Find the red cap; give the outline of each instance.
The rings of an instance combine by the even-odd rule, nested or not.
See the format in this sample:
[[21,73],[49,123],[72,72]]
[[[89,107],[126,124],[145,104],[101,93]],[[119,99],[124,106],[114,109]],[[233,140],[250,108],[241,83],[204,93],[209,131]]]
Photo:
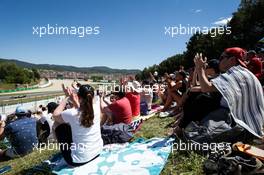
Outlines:
[[233,48],[229,48],[225,49],[225,53],[230,56],[233,57],[235,57],[238,61],[240,65],[246,68],[247,68],[246,64],[244,63],[243,59],[246,54],[246,51],[244,49],[237,47],[231,47]]

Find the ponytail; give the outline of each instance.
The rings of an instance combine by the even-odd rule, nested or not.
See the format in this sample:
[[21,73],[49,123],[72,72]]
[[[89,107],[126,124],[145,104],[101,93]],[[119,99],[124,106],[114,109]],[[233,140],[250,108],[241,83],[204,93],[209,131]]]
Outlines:
[[80,105],[80,123],[82,126],[87,128],[92,126],[93,124],[94,117],[93,102],[94,92],[94,88],[89,85],[81,85],[78,91],[78,97],[82,99]]

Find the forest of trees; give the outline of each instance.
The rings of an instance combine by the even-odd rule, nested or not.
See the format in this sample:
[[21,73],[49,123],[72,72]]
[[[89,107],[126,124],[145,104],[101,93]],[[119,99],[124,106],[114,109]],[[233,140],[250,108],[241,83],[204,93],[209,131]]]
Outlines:
[[38,73],[37,69],[31,68],[33,69],[29,69],[18,67],[16,64],[12,63],[0,63],[0,80],[2,83],[6,83],[23,84],[29,84],[38,81],[40,78],[39,71]]
[[142,79],[146,78],[150,72],[158,71],[161,76],[166,72],[170,73],[178,69],[181,64],[186,68],[189,68],[193,66],[193,58],[196,52],[201,52],[208,57],[208,59],[218,58],[225,48],[232,47],[241,47],[247,50],[252,49],[256,49],[256,44],[260,39],[264,37],[264,0],[241,0],[241,2],[236,13],[235,11],[231,20],[226,26],[231,27],[231,34],[224,34],[213,37],[209,34],[201,34],[197,33],[192,36],[189,40],[187,44],[186,51],[181,54],[178,54],[168,58],[160,63],[159,65],[155,65],[145,68],[138,76]]

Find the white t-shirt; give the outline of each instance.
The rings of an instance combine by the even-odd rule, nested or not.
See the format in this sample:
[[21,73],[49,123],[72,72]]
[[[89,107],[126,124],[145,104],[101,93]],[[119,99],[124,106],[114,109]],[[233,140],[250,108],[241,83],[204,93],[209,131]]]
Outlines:
[[40,119],[39,119],[42,124],[44,124],[45,121],[47,121],[49,125],[49,126],[51,130],[54,123],[54,121],[52,119],[52,114],[50,113],[45,115],[43,113]]
[[94,119],[93,123],[94,123],[91,127],[87,128],[83,127],[80,123],[79,121],[80,115],[78,115],[79,111],[77,111],[79,110],[74,108],[66,110],[61,114],[62,117],[65,122],[70,124],[72,132],[72,135],[73,143],[71,147],[71,155],[74,163],[82,163],[87,162],[92,159],[96,156],[101,153],[103,146],[103,141],[101,137],[100,118],[100,105],[99,103],[95,103],[93,104],[94,114]]

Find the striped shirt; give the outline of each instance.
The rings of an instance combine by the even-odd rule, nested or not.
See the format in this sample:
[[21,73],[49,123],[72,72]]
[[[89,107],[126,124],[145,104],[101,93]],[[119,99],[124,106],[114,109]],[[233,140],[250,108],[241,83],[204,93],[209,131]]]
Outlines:
[[216,78],[211,80],[212,84],[216,87],[226,101],[230,110],[232,116],[237,124],[238,124],[256,136],[259,137],[263,136],[264,132],[263,133],[264,115],[264,101],[263,90],[261,85],[258,79],[250,71],[245,68],[241,66],[235,66],[231,68],[226,72],[220,75]]

